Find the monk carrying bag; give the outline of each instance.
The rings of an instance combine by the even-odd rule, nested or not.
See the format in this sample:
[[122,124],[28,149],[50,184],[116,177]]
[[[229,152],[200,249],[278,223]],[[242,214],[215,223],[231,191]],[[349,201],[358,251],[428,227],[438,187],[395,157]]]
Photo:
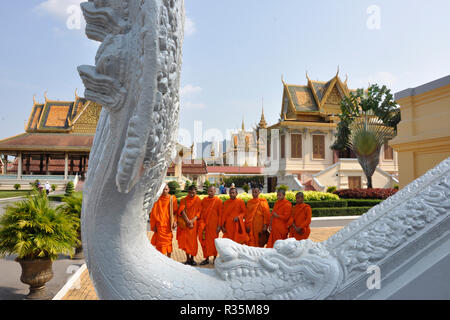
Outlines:
[[[181,229],[185,229],[187,226],[186,222],[183,217],[181,211],[181,213],[177,218],[177,226]],[[185,209],[184,210],[186,213],[187,216],[187,209],[186,198],[184,198],[185,205]]]

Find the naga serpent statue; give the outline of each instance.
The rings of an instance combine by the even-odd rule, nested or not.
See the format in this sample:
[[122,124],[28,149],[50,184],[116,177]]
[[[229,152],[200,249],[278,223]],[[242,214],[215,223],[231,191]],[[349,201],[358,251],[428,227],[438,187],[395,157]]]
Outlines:
[[[87,266],[99,299],[349,299],[377,297],[388,298],[390,285],[403,273],[410,268],[409,260],[422,258],[425,253],[449,239],[450,177],[450,158],[446,161],[322,243],[290,239],[276,242],[274,249],[255,248],[239,245],[227,239],[217,239],[216,244],[219,254],[215,269],[194,268],[177,262],[161,254],[152,247],[146,233],[147,213],[161,193],[167,168],[174,158],[179,119],[179,94],[184,18],[184,4],[182,0],[91,0],[81,5],[87,23],[86,32],[88,38],[101,42],[96,58],[96,66],[80,66],[78,70],[86,88],[85,97],[103,106],[90,156],[88,177],[84,187],[82,222],[82,236]],[[384,290],[376,292],[367,288],[367,270],[372,264],[380,267]]]

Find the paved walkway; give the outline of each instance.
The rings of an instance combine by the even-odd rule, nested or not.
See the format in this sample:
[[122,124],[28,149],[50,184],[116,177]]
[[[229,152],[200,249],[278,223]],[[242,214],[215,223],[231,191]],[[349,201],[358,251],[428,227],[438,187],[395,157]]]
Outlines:
[[[61,299],[63,300],[98,300],[97,296],[89,276],[88,269],[81,274],[80,282],[76,282],[72,289]],[[311,228],[310,240],[317,242],[321,242],[324,241],[334,234],[339,231],[343,227],[326,227],[324,228]],[[174,252],[172,254],[173,259],[179,262],[184,262],[186,259],[185,253],[177,247],[177,243],[175,239],[173,243],[174,248]],[[194,258],[197,263],[203,261],[203,257],[201,247],[199,243],[199,250],[198,255]],[[205,266],[198,266],[204,268],[213,268],[212,264]],[[148,235],[149,239],[151,239],[153,232],[149,232]],[[174,239],[176,238],[174,235]]]

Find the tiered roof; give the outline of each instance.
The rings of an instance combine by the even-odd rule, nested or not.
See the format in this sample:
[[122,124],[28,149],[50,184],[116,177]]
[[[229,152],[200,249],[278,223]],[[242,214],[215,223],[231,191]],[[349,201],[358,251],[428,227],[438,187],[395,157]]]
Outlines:
[[26,133],[0,140],[0,151],[8,152],[15,151],[50,152],[74,151],[85,152],[90,152],[102,106],[80,97],[75,94],[75,101],[65,101],[49,100],[45,96],[45,102],[42,104],[33,99],[33,105],[29,120],[25,128]]
[[314,115],[327,116],[340,113],[340,102],[344,97],[349,95],[350,91],[347,86],[347,80],[343,83],[337,74],[332,79],[326,82],[318,81],[312,81],[307,74],[308,85],[298,85],[286,84],[283,80],[283,99],[281,115],[281,119],[291,118],[295,118],[299,115]]
[[27,125],[25,129],[27,133],[33,133],[37,132],[41,133],[50,132],[73,132],[95,134],[96,127],[101,110],[101,106],[93,102],[87,100],[76,95],[75,97],[75,101],[58,101],[45,99],[45,104],[39,104],[34,100],[33,108]]

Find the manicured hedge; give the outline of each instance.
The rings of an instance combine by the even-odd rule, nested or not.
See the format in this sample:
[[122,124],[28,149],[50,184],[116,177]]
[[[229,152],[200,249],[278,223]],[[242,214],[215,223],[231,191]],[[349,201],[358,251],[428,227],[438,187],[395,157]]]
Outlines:
[[234,183],[236,187],[240,188],[245,184],[251,182],[249,183],[260,185],[264,185],[264,176],[230,176],[223,179],[227,188],[231,187],[231,184]]
[[312,208],[312,216],[315,217],[341,216],[354,216],[361,215],[365,213],[371,209],[371,207],[346,207],[342,208]]
[[[345,200],[331,200],[327,201],[325,200],[323,201],[305,201],[305,203],[310,205],[312,209],[313,208],[337,208],[346,207],[348,206],[348,202]],[[295,204],[296,203],[292,204],[295,205]]]
[[[321,201],[305,201],[305,203],[310,205],[312,209],[313,208],[333,208],[337,207],[338,208],[347,207],[347,201],[345,200],[325,200]],[[275,205],[276,201],[268,201],[269,205],[270,209],[271,208]],[[296,205],[296,201],[290,201],[294,207]]]
[[384,200],[378,199],[346,199],[347,205],[349,207],[372,207],[377,205],[383,201]]

